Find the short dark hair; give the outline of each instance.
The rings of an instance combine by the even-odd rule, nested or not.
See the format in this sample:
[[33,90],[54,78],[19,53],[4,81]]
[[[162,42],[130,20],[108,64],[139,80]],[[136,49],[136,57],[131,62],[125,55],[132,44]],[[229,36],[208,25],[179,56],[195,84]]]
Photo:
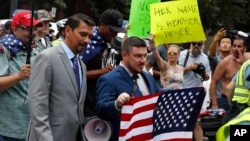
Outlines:
[[230,39],[232,45],[232,38],[229,36],[223,36],[220,40],[219,38],[218,44],[220,45],[222,39],[226,39],[224,38]]
[[11,27],[12,21],[7,21],[4,25],[4,29],[8,29],[7,30],[11,29]]
[[233,43],[235,39],[236,40],[243,40],[243,44],[246,48],[248,44],[247,43],[247,39],[244,37],[243,37],[236,35],[235,37],[234,35]]
[[65,22],[65,26],[68,26],[72,28],[72,30],[73,30],[78,27],[81,21],[85,22],[86,24],[91,26],[95,26],[95,21],[94,23],[93,19],[86,15],[82,13],[79,13],[75,14],[71,16],[68,18],[66,24]]
[[126,38],[122,45],[121,51],[125,51],[126,53],[130,53],[130,51],[131,51],[133,47],[143,48],[147,48],[147,46],[144,40],[140,38],[135,36],[130,36],[132,37],[128,37],[127,40]]

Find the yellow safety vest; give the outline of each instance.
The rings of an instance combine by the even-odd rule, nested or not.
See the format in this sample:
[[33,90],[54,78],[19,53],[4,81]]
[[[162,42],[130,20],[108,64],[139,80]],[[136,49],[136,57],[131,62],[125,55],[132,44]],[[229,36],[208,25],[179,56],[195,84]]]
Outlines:
[[233,96],[232,101],[236,101],[238,103],[245,104],[247,103],[249,107],[250,105],[250,101],[249,99],[250,95],[250,91],[249,91],[247,86],[246,85],[246,78],[245,73],[246,75],[246,69],[250,64],[250,60],[249,60],[245,62],[241,67],[236,79],[236,86],[234,91],[234,95]]
[[63,40],[60,36],[59,38],[53,41],[52,43],[53,47],[57,46],[58,45],[62,42],[63,42]]
[[249,107],[245,109],[241,112],[236,117],[232,119],[228,122],[219,128],[216,133],[216,141],[226,141],[226,138],[229,136],[230,132],[230,125],[236,125],[243,122],[250,122],[250,107]]

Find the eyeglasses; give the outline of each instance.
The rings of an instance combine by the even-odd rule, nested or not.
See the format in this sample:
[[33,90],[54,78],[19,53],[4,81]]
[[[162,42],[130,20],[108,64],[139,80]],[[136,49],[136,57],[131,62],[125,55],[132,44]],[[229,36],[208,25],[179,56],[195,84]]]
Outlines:
[[32,27],[23,26],[19,26],[17,27],[25,31],[30,31],[31,29],[31,27],[33,31],[36,30],[37,27]]
[[200,43],[192,42],[192,45],[195,46],[196,45],[200,46],[204,43]]
[[168,52],[168,55],[177,55],[178,53],[173,51],[172,52]]

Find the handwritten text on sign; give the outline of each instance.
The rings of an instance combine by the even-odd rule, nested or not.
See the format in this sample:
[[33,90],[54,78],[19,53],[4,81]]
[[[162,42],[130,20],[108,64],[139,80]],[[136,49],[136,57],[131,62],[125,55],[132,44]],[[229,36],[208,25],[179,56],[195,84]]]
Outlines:
[[183,43],[188,42],[205,40],[206,39],[200,19],[197,1],[195,0],[191,0],[187,1],[181,0],[183,1],[175,1],[165,2],[158,4],[151,4],[150,7],[151,28],[151,32],[155,35],[155,38],[156,44],[169,43]]
[[161,1],[159,0],[132,0],[131,6],[130,15],[129,21],[130,27],[128,31],[128,36],[138,36],[144,38],[148,38],[148,33],[150,30],[150,4],[154,3],[158,3]]

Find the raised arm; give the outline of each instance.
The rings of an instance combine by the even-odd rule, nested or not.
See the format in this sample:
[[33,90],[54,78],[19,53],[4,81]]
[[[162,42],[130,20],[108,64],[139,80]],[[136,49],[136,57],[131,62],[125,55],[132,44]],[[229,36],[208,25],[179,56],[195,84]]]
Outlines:
[[215,35],[209,47],[209,54],[212,56],[216,56],[216,47],[218,42],[222,37],[226,36],[226,30],[223,28],[221,28]]
[[163,60],[159,53],[158,51],[159,50],[155,48],[154,37],[151,33],[149,36],[149,45],[148,50],[151,51],[154,56],[158,67],[159,67],[160,71],[164,71],[166,68],[166,66],[167,68],[166,63],[164,59]]

